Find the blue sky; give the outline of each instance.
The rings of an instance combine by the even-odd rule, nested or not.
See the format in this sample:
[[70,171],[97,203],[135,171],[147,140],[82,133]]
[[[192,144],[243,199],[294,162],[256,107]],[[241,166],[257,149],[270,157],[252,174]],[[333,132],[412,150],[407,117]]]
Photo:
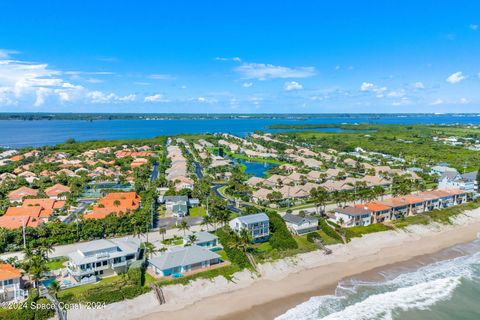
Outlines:
[[93,0],[45,1],[3,1],[0,14],[0,112],[26,111],[89,112],[175,112],[246,113],[419,112],[480,112],[480,1],[301,1],[131,1]]

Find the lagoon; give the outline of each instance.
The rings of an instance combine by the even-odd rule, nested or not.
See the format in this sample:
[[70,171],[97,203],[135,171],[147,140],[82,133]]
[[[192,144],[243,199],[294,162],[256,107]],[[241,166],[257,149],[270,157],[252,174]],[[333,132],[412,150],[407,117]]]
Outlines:
[[[331,124],[354,123],[391,124],[480,124],[480,117],[476,115],[464,115],[460,116],[448,115],[435,115],[383,115],[377,118],[366,116],[357,115],[350,117],[343,116],[333,117],[334,116],[303,119],[279,118],[219,119],[153,120],[102,120],[94,121],[72,120],[36,120],[32,121],[10,120],[0,120],[0,147],[10,147],[15,148],[29,146],[55,145],[63,142],[70,137],[78,141],[141,138],[149,138],[162,135],[166,135],[225,132],[240,136],[244,136],[256,130],[261,130],[269,132],[275,132],[288,131],[284,129],[274,130],[265,127],[276,124]],[[315,130],[326,131],[343,131],[338,128],[323,128]]]

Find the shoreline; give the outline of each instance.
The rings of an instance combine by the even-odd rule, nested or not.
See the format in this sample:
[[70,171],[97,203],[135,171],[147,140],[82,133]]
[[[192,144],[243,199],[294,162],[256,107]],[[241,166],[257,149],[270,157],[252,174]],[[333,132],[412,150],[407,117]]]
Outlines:
[[370,234],[354,239],[349,244],[329,246],[333,249],[332,255],[326,256],[319,251],[315,251],[273,262],[258,265],[261,277],[256,277],[246,271],[238,272],[232,282],[220,277],[212,280],[201,279],[185,285],[171,285],[163,288],[167,303],[159,306],[152,292],[145,294],[134,299],[108,305],[103,310],[72,310],[69,314],[69,319],[84,319],[89,316],[98,319],[108,319],[112,313],[123,315],[121,319],[197,319],[250,319],[257,320],[272,319],[314,296],[333,293],[338,282],[346,278],[362,276],[374,277],[378,270],[416,261],[442,251],[456,245],[476,240],[480,229],[480,208],[464,213],[456,218],[453,225],[413,225],[402,231],[389,231]]

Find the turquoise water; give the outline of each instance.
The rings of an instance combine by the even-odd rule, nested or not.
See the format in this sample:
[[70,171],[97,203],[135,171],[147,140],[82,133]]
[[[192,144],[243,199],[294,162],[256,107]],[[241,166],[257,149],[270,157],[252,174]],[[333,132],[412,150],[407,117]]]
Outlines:
[[[480,124],[480,117],[473,115],[463,116],[441,115],[414,115],[408,116],[386,115],[374,120],[368,116],[342,117],[320,117],[301,120],[297,119],[274,118],[262,119],[213,119],[191,120],[155,120],[151,121],[139,120],[109,120],[89,121],[49,120],[27,121],[16,121],[0,120],[0,146],[14,147],[51,145],[62,143],[68,138],[73,138],[79,141],[102,139],[113,139],[146,138],[162,135],[173,135],[183,133],[209,133],[224,132],[242,136],[257,130],[271,131],[275,132],[280,130],[267,130],[266,126],[277,124],[326,124],[359,123],[409,124],[422,123],[443,123],[448,124],[457,123]],[[326,131],[342,131],[337,128],[326,128],[317,130]]]
[[480,319],[480,240],[471,243],[454,247],[448,250],[459,257],[443,259],[403,270],[389,270],[382,272],[383,281],[364,281],[356,279],[350,279],[338,284],[335,295],[316,296],[292,309],[276,319],[281,320],[315,320],[319,319],[330,320],[368,320],[372,319],[395,320],[469,320]]

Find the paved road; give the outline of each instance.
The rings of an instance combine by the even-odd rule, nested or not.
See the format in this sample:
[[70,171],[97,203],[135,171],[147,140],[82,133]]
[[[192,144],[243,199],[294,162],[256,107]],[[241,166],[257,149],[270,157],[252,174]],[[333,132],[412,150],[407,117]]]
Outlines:
[[153,164],[153,168],[150,178],[150,182],[154,182],[153,181],[158,178],[159,174],[158,168],[159,164],[158,162],[154,162]]
[[220,193],[218,189],[224,186],[226,184],[212,184],[212,189],[217,196],[227,201],[227,204],[226,208],[232,211],[237,213],[241,213],[241,210],[236,207],[235,205],[235,201],[232,200],[226,197],[221,193]]
[[[54,246],[54,252],[49,254],[49,257],[57,257],[66,256],[70,253],[76,251],[77,244],[70,244],[66,245]],[[153,243],[158,248],[162,246],[161,242],[163,237],[158,231],[152,231],[148,233],[148,241]],[[175,236],[184,236],[184,232],[180,230],[176,229],[168,229],[165,235],[165,238],[171,238]],[[16,256],[19,260],[23,259],[23,252],[13,252],[11,253],[7,253],[0,255],[0,259],[5,259]],[[187,235],[192,233],[194,231],[206,230],[206,227],[198,225],[192,225],[188,231],[185,231]],[[144,234],[139,237],[142,241],[147,241],[147,237]],[[132,236],[125,236],[117,239],[125,239],[132,238]],[[198,218],[197,216],[193,218]]]

